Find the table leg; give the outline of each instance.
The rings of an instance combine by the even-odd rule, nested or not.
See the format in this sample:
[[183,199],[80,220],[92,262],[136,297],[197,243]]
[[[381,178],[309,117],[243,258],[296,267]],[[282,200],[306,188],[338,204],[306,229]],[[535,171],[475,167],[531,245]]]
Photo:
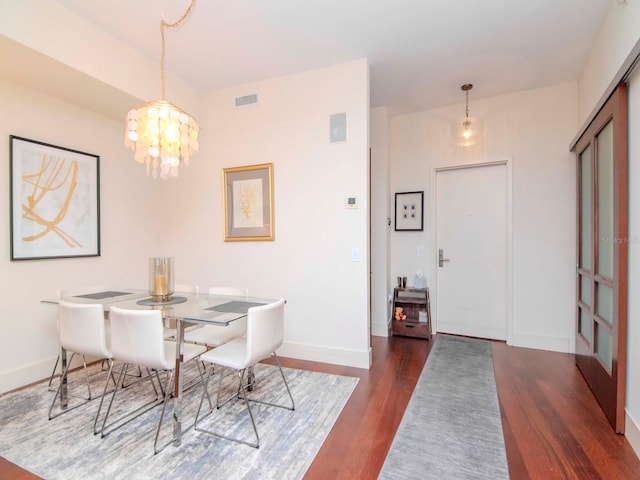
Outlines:
[[181,408],[182,404],[183,386],[183,381],[181,369],[183,356],[183,350],[184,344],[183,340],[184,336],[184,324],[180,319],[176,319],[176,362],[174,374],[174,407],[173,422],[174,446],[179,446],[181,443],[182,421],[182,412]]
[[62,409],[66,409],[68,405],[68,401],[67,378],[66,374],[67,366],[67,353],[65,348],[61,347],[60,359],[61,367],[61,375],[60,380],[61,384],[60,399],[60,405]]

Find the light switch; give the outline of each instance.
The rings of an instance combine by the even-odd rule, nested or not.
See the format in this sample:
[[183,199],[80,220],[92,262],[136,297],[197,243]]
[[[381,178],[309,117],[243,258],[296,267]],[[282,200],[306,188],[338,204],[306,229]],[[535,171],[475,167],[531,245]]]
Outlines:
[[353,247],[352,250],[351,256],[352,258],[352,262],[358,262],[360,261],[359,254],[359,250],[357,247]]

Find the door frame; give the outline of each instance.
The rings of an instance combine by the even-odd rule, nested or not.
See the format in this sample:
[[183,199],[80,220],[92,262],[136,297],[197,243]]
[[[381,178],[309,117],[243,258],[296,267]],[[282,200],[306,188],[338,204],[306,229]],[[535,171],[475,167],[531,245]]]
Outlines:
[[437,176],[439,172],[498,166],[504,166],[506,170],[506,200],[507,204],[506,223],[506,277],[506,322],[507,326],[506,337],[506,343],[511,346],[513,335],[513,258],[512,239],[513,235],[512,192],[512,157],[507,157],[502,160],[433,167],[431,174],[430,211],[432,228],[430,233],[431,259],[429,272],[432,289],[431,295],[432,325],[434,333],[438,333],[437,276],[438,261],[437,246]]

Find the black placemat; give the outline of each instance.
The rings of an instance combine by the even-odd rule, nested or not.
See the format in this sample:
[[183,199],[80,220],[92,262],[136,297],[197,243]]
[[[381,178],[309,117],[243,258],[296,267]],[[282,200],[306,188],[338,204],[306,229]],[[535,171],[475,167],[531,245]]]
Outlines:
[[147,306],[170,305],[183,303],[187,301],[187,297],[174,296],[170,300],[166,301],[161,301],[157,302],[153,301],[151,297],[139,300],[136,303],[139,305]]
[[131,292],[107,291],[99,292],[91,293],[80,295],[76,295],[75,298],[98,299],[102,299],[121,296],[125,295],[129,295]]
[[226,303],[205,308],[206,310],[215,311],[225,313],[244,313],[246,314],[249,308],[257,306],[265,305],[265,303],[261,303],[240,301],[231,301]]

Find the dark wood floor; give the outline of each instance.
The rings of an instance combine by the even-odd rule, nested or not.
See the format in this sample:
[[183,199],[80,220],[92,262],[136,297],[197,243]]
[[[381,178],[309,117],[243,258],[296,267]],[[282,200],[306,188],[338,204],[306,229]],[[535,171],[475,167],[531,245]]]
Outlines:
[[[529,479],[596,479],[611,480],[640,479],[640,462],[624,437],[613,432],[569,355],[537,350],[510,347],[501,342],[491,342],[510,474],[512,480]],[[284,366],[359,377],[360,381],[338,420],[305,476],[305,480],[320,479],[376,479],[431,347],[431,342],[403,337],[373,337],[373,366],[367,370],[289,359],[281,359]],[[0,458],[0,479],[33,480],[38,478]]]

